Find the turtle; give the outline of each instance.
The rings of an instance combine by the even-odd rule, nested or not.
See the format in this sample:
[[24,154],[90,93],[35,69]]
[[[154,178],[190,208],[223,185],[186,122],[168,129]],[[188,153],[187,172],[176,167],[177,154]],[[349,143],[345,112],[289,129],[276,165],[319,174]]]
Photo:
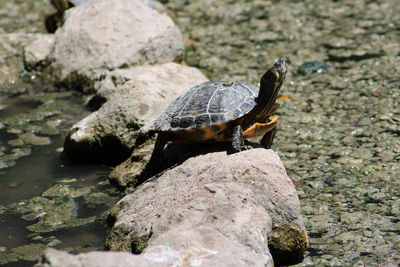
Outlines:
[[269,118],[280,105],[276,103],[277,95],[285,80],[287,69],[285,60],[280,59],[261,76],[259,91],[245,84],[234,82],[208,81],[191,88],[183,95],[174,100],[169,106],[165,112],[161,114],[154,124],[154,129],[158,134],[152,155],[149,162],[153,164],[161,161],[164,147],[168,141],[216,142],[231,142],[234,153],[251,148],[244,144],[244,139],[264,135],[260,142],[263,147],[270,148],[275,134],[278,118]]
[[62,25],[65,11],[70,8],[74,6],[74,3],[71,2],[67,0],[50,0],[50,3],[56,8],[56,12],[45,17],[45,25],[46,29],[49,33],[53,33]]

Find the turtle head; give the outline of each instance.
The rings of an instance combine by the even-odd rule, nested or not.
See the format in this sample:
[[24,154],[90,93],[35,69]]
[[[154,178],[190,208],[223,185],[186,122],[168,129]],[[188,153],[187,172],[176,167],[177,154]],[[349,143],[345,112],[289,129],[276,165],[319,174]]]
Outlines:
[[268,116],[276,100],[277,95],[285,80],[287,70],[286,63],[283,59],[280,59],[269,69],[265,72],[261,79],[260,83],[260,87],[259,94],[257,98],[257,107],[254,112],[259,116],[264,118],[264,117]]
[[287,70],[286,63],[283,59],[280,59],[269,69],[265,72],[261,79],[260,84],[260,89],[258,98],[264,100],[264,102],[270,102],[274,103],[276,99],[277,94],[283,83],[284,83]]
[[[271,68],[262,76],[261,81],[261,87],[265,86],[266,88],[264,89],[275,90],[279,90],[279,89],[283,83],[284,83],[287,70],[286,63],[283,59],[280,59],[274,64],[272,68]],[[262,89],[264,88],[259,88]]]

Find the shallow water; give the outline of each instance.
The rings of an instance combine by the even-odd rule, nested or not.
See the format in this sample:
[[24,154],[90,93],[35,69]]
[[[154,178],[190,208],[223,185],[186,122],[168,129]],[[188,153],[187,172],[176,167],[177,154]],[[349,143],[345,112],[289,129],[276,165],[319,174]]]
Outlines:
[[[0,265],[11,266],[31,266],[36,259],[31,258],[26,261],[26,256],[17,251],[27,245],[36,244],[42,249],[46,246],[50,246],[74,252],[102,249],[108,228],[105,224],[103,213],[109,209],[117,201],[119,193],[112,186],[108,184],[106,176],[110,168],[106,166],[96,165],[80,165],[72,164],[62,157],[62,153],[58,152],[62,148],[66,133],[72,122],[87,114],[79,98],[73,95],[62,97],[62,102],[69,101],[70,108],[75,111],[69,115],[57,114],[38,122],[34,116],[32,120],[26,123],[22,120],[25,124],[17,130],[9,125],[10,118],[23,117],[43,107],[44,100],[29,99],[29,94],[10,97],[6,94],[2,94],[0,117],[0,123],[5,123],[0,131],[0,143],[1,151],[0,160],[7,163],[13,162],[7,166],[3,165],[0,171],[0,237]],[[18,211],[14,206],[22,206],[31,199],[39,197],[47,201],[58,200],[72,193],[76,190],[87,190],[73,198],[67,197],[67,201],[71,201],[72,209],[71,218],[67,217],[55,227],[48,230],[31,231],[26,228],[39,221],[47,215],[58,216],[53,210],[43,210],[41,215],[33,212],[33,218],[29,218],[30,211]],[[37,135],[43,124],[47,127],[53,125],[62,130],[57,134],[46,135],[41,133],[39,137],[46,137],[50,138],[50,144],[34,145],[30,144],[14,145],[10,144],[10,140],[18,140],[18,136],[32,129]],[[20,158],[12,157],[14,149],[26,148],[28,151],[26,156]],[[58,195],[52,191],[47,191],[54,185],[70,190]],[[71,220],[92,218],[88,221],[71,223]],[[104,193],[100,199],[95,197],[97,192]],[[35,206],[31,207],[35,211]]]

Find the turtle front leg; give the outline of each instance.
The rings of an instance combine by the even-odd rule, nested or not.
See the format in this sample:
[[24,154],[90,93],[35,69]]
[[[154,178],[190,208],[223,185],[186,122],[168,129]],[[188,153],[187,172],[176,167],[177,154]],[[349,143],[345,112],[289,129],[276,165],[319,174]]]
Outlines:
[[163,158],[163,154],[164,148],[167,142],[169,137],[168,134],[160,132],[157,137],[153,151],[151,157],[149,161],[149,164],[152,165],[160,164]]
[[276,126],[273,128],[264,135],[260,142],[261,145],[267,149],[268,149],[272,146],[273,140],[275,136],[277,127]]
[[238,125],[234,127],[232,135],[232,145],[234,153],[249,149],[244,144],[244,142],[243,131],[241,125]]

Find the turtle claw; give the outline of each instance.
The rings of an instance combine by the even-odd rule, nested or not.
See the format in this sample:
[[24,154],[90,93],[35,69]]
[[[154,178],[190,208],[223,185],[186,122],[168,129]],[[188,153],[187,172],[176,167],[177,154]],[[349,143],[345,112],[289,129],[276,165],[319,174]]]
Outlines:
[[240,147],[240,151],[243,151],[253,149],[254,147],[250,145],[244,145]]
[[253,146],[249,145],[243,145],[238,148],[238,149],[233,147],[227,151],[228,155],[233,154],[249,150],[254,148]]

